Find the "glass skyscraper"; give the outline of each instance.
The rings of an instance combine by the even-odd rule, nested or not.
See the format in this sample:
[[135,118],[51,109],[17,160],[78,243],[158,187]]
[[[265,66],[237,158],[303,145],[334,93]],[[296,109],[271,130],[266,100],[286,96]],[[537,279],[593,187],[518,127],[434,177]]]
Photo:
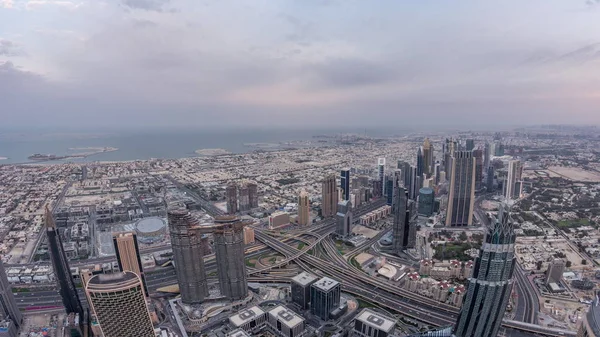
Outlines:
[[454,333],[458,337],[497,336],[511,292],[513,282],[512,278],[515,265],[515,241],[516,237],[508,206],[504,204],[499,207],[498,215],[487,230],[486,236],[478,258],[474,262],[473,275],[469,280],[468,287]]

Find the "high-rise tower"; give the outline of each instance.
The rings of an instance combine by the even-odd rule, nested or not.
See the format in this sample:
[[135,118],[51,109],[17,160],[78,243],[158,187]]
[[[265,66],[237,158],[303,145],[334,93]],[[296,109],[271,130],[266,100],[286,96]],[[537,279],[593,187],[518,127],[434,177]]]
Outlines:
[[466,140],[466,151],[471,151],[475,149],[475,144],[474,139],[471,138]]
[[250,202],[250,194],[248,182],[244,182],[239,188],[238,203],[238,208],[240,212],[245,212],[250,210],[251,209]]
[[322,183],[322,217],[330,217],[335,215],[337,211],[338,195],[337,188],[336,179],[335,175],[328,175]]
[[475,176],[476,164],[472,151],[456,151],[451,159],[452,164],[448,202],[446,221],[446,226],[467,226],[472,224],[473,213],[475,198]]
[[308,226],[310,223],[310,202],[308,194],[306,191],[302,191],[299,196],[298,201],[298,224],[301,226]]
[[395,253],[399,253],[408,247],[409,230],[410,223],[407,214],[408,193],[403,187],[396,187],[395,192],[396,195],[394,199],[393,212],[394,219],[393,226],[393,249]]
[[424,150],[422,146],[421,145],[418,149],[417,154],[417,167],[416,165],[417,173],[417,177],[422,177],[425,172],[425,159],[423,154],[423,150]]
[[381,183],[383,187],[385,183],[385,181],[384,183],[385,175],[385,158],[379,158],[378,161],[378,179]]
[[8,329],[11,330],[18,331],[21,326],[23,322],[23,316],[21,312],[17,306],[11,287],[8,281],[5,269],[3,264],[0,260],[0,320],[10,321],[14,329]]
[[97,318],[101,330],[104,337],[122,337],[126,336],[131,337],[155,337],[154,330],[149,312],[148,312],[142,284],[140,277],[134,273],[129,271],[110,274],[99,274],[92,277],[86,284],[86,292],[90,301],[90,305]]
[[148,291],[142,266],[136,234],[132,232],[113,233],[113,241],[117,260],[119,267],[122,272],[129,271],[134,273],[140,277],[145,295],[148,296]]
[[258,206],[258,187],[256,183],[247,183],[248,188],[249,198],[249,204],[251,209],[259,207]]
[[473,276],[469,280],[468,287],[455,329],[455,337],[466,337],[497,336],[512,289],[512,278],[515,265],[515,235],[512,221],[507,205],[501,205],[496,218],[487,230],[486,236],[478,258],[475,261]]
[[235,217],[227,216],[215,218],[215,226],[213,232],[214,244],[221,295],[231,300],[237,300],[245,298],[248,294],[248,289],[245,259],[245,250],[243,229],[246,224]]
[[522,166],[520,160],[513,160],[509,161],[507,178],[504,185],[504,194],[505,198],[509,200],[515,198],[520,198],[521,192],[520,187],[517,191],[517,182],[521,181],[522,173]]
[[341,169],[340,180],[341,178],[340,184],[342,195],[342,200],[345,201],[349,201],[350,199],[350,169],[343,169],[342,171]]
[[229,183],[226,188],[226,192],[227,212],[229,214],[234,214],[236,213],[238,208],[237,189],[237,185],[234,183]]
[[46,204],[45,215],[46,231],[50,255],[54,269],[56,278],[58,279],[59,289],[63,304],[67,313],[75,313],[83,317],[84,315],[83,309],[72,277],[67,258],[63,248],[62,242],[58,228],[57,228],[51,211]]
[[483,151],[480,149],[475,149],[477,150],[473,150],[473,155],[475,158],[475,166],[476,164],[475,173],[475,189],[479,191],[482,187],[483,179],[483,169],[484,165],[483,160]]
[[432,173],[433,164],[433,147],[429,139],[430,138],[425,138],[423,145],[423,152],[422,150],[423,158],[423,164],[424,170],[423,168],[423,173],[427,175],[427,177],[430,177]]
[[202,242],[202,234],[197,220],[193,218],[185,208],[173,208],[168,210],[168,219],[174,263],[182,301],[189,304],[200,303],[208,296],[208,289],[204,265],[204,260]]
[[347,236],[352,233],[353,218],[351,208],[352,210],[352,203],[348,200],[343,200],[338,203],[336,218],[337,222],[336,233],[339,236],[343,237]]

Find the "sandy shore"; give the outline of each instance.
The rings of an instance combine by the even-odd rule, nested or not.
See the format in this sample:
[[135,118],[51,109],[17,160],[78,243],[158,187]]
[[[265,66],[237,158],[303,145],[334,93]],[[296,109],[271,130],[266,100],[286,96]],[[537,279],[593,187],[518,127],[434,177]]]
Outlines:
[[216,148],[214,149],[199,149],[195,151],[196,154],[206,156],[215,156],[222,155],[231,154],[231,152],[224,149]]

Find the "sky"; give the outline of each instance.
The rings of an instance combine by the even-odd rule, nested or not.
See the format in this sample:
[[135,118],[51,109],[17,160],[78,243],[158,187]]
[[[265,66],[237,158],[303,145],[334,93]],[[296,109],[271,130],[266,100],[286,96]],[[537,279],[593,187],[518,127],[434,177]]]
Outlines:
[[396,0],[247,0],[0,0],[0,125],[7,127],[97,127],[126,126],[147,127],[290,126],[308,127],[417,126],[422,127],[542,124],[600,124],[600,0],[508,0],[504,1]]

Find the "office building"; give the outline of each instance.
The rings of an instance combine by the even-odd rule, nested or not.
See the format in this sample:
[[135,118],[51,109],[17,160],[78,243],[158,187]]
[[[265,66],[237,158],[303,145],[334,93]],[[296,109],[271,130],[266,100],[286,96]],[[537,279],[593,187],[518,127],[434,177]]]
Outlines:
[[147,307],[142,284],[140,277],[134,273],[129,271],[110,274],[99,274],[92,277],[88,282],[85,290],[90,300],[90,305],[98,321],[103,337],[153,337],[155,336],[150,314],[149,313]]
[[269,229],[273,229],[285,226],[290,224],[290,217],[289,213],[282,211],[276,211],[271,214],[269,218]]
[[484,146],[484,169],[487,170],[490,165],[491,161],[491,154],[492,156],[490,145],[487,141]]
[[204,265],[204,257],[202,243],[201,244],[202,235],[198,221],[190,215],[186,208],[173,208],[168,210],[168,219],[174,263],[182,301],[187,304],[201,303],[208,295],[208,289]]
[[393,208],[394,221],[393,224],[393,249],[396,254],[400,253],[407,248],[408,239],[409,233],[409,228],[410,224],[407,221],[407,215],[406,217],[408,199],[406,190],[401,187],[396,187],[396,198]]
[[342,171],[341,169],[340,180],[340,187],[342,195],[342,200],[345,201],[349,201],[350,199],[350,170],[348,169],[343,169]]
[[372,197],[375,198],[379,198],[383,196],[383,186],[380,180],[373,180],[372,183]]
[[[521,194],[521,187],[518,191],[516,188],[517,183],[521,181],[522,175],[522,164],[518,159],[509,161],[507,177],[504,186],[504,196],[507,200],[516,199],[520,198]],[[520,183],[519,186],[523,186]]]
[[434,150],[432,145],[429,139],[427,137],[424,141],[422,149],[423,161],[423,173],[428,177],[432,176],[433,171],[434,161],[433,150]]
[[323,320],[328,320],[331,311],[339,306],[340,302],[341,286],[339,282],[327,277],[323,277],[311,285],[311,313],[316,316],[317,316]]
[[394,319],[380,313],[374,311],[368,308],[365,308],[357,315],[354,321],[354,325],[351,336],[356,337],[386,337],[393,335],[397,321]]
[[227,185],[226,189],[226,193],[227,213],[230,214],[235,214],[237,211],[238,207],[237,190],[237,186],[236,184],[232,182]]
[[495,156],[499,157],[504,156],[504,146],[501,142],[497,142],[494,147],[495,152]]
[[269,311],[268,314],[267,324],[270,331],[278,337],[300,337],[304,336],[306,332],[304,319],[292,311],[285,307],[280,305]]
[[452,171],[452,162],[451,158],[453,157],[455,152],[459,149],[456,148],[458,147],[456,141],[447,138],[443,148],[444,162],[444,171],[446,172],[446,176],[448,179],[451,175]]
[[386,202],[388,206],[392,206],[393,204],[395,185],[395,177],[393,176],[389,176],[385,177],[385,192]]
[[229,318],[229,322],[233,329],[240,329],[249,334],[255,335],[261,331],[265,327],[267,319],[267,313],[257,306],[254,306],[240,311],[236,314],[230,317]]
[[302,191],[299,196],[298,199],[298,217],[297,219],[298,225],[303,226],[308,226],[310,223],[310,202],[309,197],[306,191]]
[[353,218],[351,208],[352,210],[352,205],[350,201],[345,200],[338,203],[338,211],[336,215],[337,221],[336,234],[341,237],[345,237],[351,234],[352,230]]
[[467,139],[466,142],[466,151],[471,151],[475,149],[475,144],[474,139]]
[[323,217],[330,217],[334,216],[337,212],[338,194],[337,188],[336,179],[335,175],[329,175],[323,180],[322,185],[322,203],[321,212]]
[[425,159],[423,153],[423,148],[421,145],[418,149],[417,154],[417,167],[416,165],[417,173],[417,177],[422,177],[425,172]]
[[473,154],[475,158],[475,189],[479,191],[482,187],[483,181],[483,171],[484,167],[483,162],[483,151],[480,149],[476,149],[478,150],[473,150]]
[[419,190],[418,209],[418,214],[427,217],[432,216],[434,212],[435,196],[434,190],[431,188],[423,188]]
[[501,204],[498,213],[491,226],[487,228],[487,232],[479,256],[475,259],[474,273],[469,280],[467,289],[455,329],[455,337],[466,337],[497,336],[512,289],[512,278],[516,260],[514,252],[514,246],[516,237],[512,220],[510,216],[509,209],[506,204]]
[[66,255],[64,251],[60,233],[58,228],[56,226],[52,213],[46,204],[45,215],[46,232],[48,241],[48,246],[52,263],[54,268],[55,276],[57,278],[59,285],[59,291],[64,306],[67,313],[73,313],[80,314],[80,317],[83,317],[83,311],[77,290],[74,283]]
[[113,233],[113,240],[117,261],[121,272],[129,271],[134,273],[139,276],[142,281],[143,288],[145,296],[148,296],[148,291],[142,266],[136,234],[132,232]]
[[548,266],[546,273],[545,284],[548,285],[551,283],[559,283],[563,276],[566,266],[566,262],[562,259],[554,259]]
[[315,276],[306,272],[302,272],[296,276],[291,279],[291,293],[292,301],[297,304],[303,309],[305,310],[309,308],[310,299],[311,291],[311,285],[319,279]]
[[441,166],[439,162],[438,162],[434,164],[433,176],[435,185],[439,184],[440,182],[442,170],[441,171]]
[[594,299],[588,310],[578,331],[576,337],[600,337],[600,295],[598,291],[596,291]]
[[23,316],[17,305],[10,285],[7,276],[3,263],[0,260],[0,321],[5,322],[7,334],[5,335],[12,337],[16,337],[18,331],[22,325],[23,321]]
[[255,232],[253,228],[252,227],[248,227],[246,226],[243,231],[244,239],[244,244],[247,245],[251,244],[255,242]]
[[248,187],[249,201],[250,208],[253,209],[258,207],[258,187],[256,183],[248,183],[247,186]]
[[452,163],[452,173],[450,177],[450,182],[446,221],[446,226],[467,226],[472,225],[473,211],[475,199],[475,162],[472,151],[457,151],[451,159]]
[[221,295],[231,300],[238,300],[248,297],[248,292],[247,275],[246,271],[244,238],[243,229],[246,224],[237,218],[229,216],[225,216],[215,218],[215,227],[213,231],[214,248],[215,250],[218,275]]
[[486,188],[488,192],[490,192],[494,191],[494,174],[495,176],[494,168],[493,166],[489,166],[487,167],[486,184]]
[[245,182],[239,187],[238,204],[238,210],[241,212],[246,212],[250,210],[251,208],[250,203],[250,199],[249,186],[247,182]]
[[379,158],[378,161],[378,179],[381,183],[383,187],[385,176],[385,162],[386,164],[385,158]]

